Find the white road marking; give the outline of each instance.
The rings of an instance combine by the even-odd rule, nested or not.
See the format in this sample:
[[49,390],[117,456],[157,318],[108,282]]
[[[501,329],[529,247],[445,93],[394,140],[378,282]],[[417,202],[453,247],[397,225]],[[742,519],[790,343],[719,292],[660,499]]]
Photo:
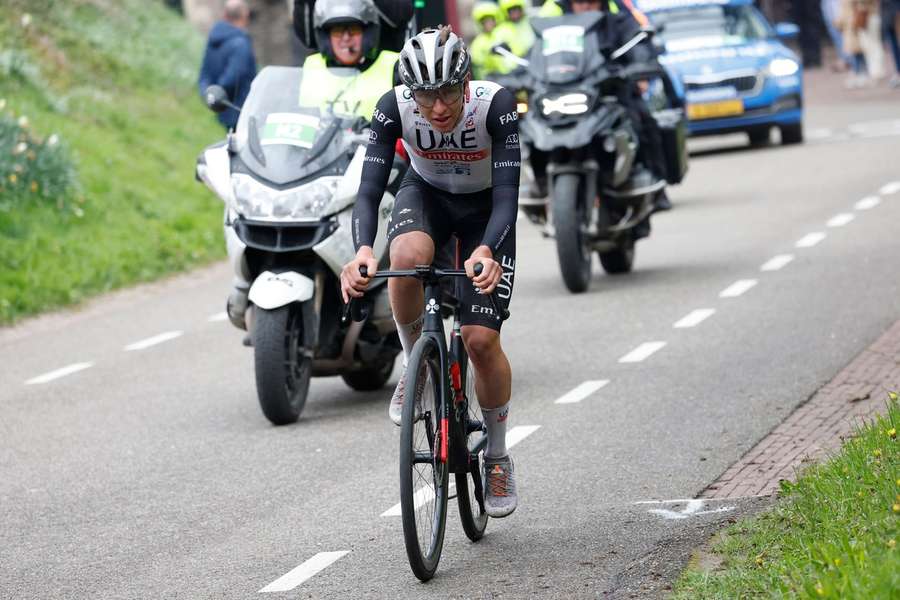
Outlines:
[[308,560],[273,582],[261,589],[258,593],[279,592],[290,591],[329,566],[350,552],[348,551],[336,551],[334,552],[320,552]]
[[881,198],[878,196],[870,196],[860,200],[854,205],[854,209],[862,211],[863,210],[868,210],[877,206],[881,203]]
[[227,312],[223,312],[212,315],[208,317],[207,322],[219,322],[227,320],[228,316]]
[[879,191],[881,195],[891,195],[900,192],[900,181],[895,181],[887,184],[882,187]]
[[91,362],[86,362],[82,363],[76,363],[35,377],[30,379],[25,382],[26,385],[43,384],[68,375],[84,370],[93,366],[95,364]]
[[816,245],[825,239],[826,235],[824,232],[814,232],[808,234],[796,242],[795,245],[798,248],[808,248],[812,247]]
[[697,326],[716,312],[715,309],[703,308],[705,309],[696,309],[678,321],[672,326],[675,328],[689,328]]
[[722,291],[719,295],[720,298],[733,298],[738,297],[757,285],[758,280],[754,279],[746,279],[744,280],[739,280],[734,283]]
[[735,506],[723,506],[715,509],[707,510],[700,510],[705,506],[705,501],[700,499],[691,499],[686,502],[686,506],[682,511],[678,511],[666,509],[648,509],[649,513],[658,515],[668,520],[676,520],[685,519],[696,516],[726,512],[734,510]]
[[555,404],[568,404],[581,402],[581,401],[608,384],[610,380],[596,380],[594,381],[587,381],[581,384],[577,387],[555,401]]
[[171,331],[133,343],[125,347],[124,350],[129,351],[133,351],[145,349],[159,344],[179,337],[183,335],[183,331]]
[[855,215],[851,213],[841,213],[834,216],[826,223],[827,227],[834,228],[841,227],[850,223],[855,219]]
[[652,342],[647,342],[642,344],[618,360],[619,363],[634,363],[641,362],[649,357],[667,345],[667,342],[659,341]]
[[[533,433],[538,430],[541,426],[516,426],[509,430],[506,435],[506,444],[508,449],[513,447]],[[430,486],[426,486],[417,490],[414,494],[414,505],[416,509],[433,499],[433,488]],[[380,517],[398,517],[402,515],[401,503],[397,503],[389,509],[382,513]],[[455,488],[455,482],[451,481],[448,491],[450,494]]]
[[778,271],[794,260],[795,256],[791,254],[782,254],[774,257],[765,263],[759,269],[764,272]]

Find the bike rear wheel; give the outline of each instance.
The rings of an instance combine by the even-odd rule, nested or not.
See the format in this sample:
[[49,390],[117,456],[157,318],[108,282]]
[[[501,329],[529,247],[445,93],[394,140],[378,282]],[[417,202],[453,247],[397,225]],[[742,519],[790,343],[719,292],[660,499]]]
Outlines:
[[[406,369],[406,392],[401,423],[400,472],[401,507],[404,538],[409,563],[417,578],[425,582],[432,578],[440,560],[445,530],[448,501],[448,463],[440,461],[439,452],[441,445],[441,387],[443,381],[440,352],[437,342],[430,337],[421,337],[414,347]],[[421,408],[416,415],[416,405]]]
[[483,417],[475,388],[474,370],[470,360],[463,375],[465,395],[468,403],[467,414],[468,419],[467,444],[470,449],[477,449],[470,453],[468,473],[455,473],[456,492],[459,511],[463,528],[468,538],[474,542],[482,538],[486,529],[488,518],[484,508],[484,491],[482,477],[483,446],[486,439],[486,431],[484,426]]

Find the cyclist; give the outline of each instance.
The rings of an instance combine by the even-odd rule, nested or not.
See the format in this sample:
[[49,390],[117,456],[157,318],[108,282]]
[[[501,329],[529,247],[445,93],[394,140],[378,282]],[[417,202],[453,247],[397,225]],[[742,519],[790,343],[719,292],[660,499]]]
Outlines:
[[[399,189],[388,230],[392,269],[408,269],[433,262],[435,252],[443,247],[453,233],[459,240],[466,271],[474,285],[461,284],[458,296],[463,305],[462,336],[475,370],[475,384],[487,431],[484,470],[486,486],[485,510],[489,516],[503,517],[512,513],[518,505],[513,463],[505,444],[511,384],[511,369],[500,343],[501,323],[486,295],[496,290],[499,304],[508,306],[512,292],[515,267],[515,236],[520,160],[516,101],[511,92],[491,82],[470,80],[470,56],[463,42],[447,27],[426,30],[407,41],[400,55],[399,71],[403,84],[383,95],[375,111],[352,226],[357,255],[345,265],[341,277],[344,299],[361,296],[370,280],[361,276],[359,268],[366,265],[370,277],[378,267],[372,250],[377,224],[377,211],[390,174],[395,142],[402,139],[412,163]],[[406,360],[421,331],[424,300],[422,285],[415,279],[396,278],[389,281],[390,298]],[[390,419],[399,425],[406,380],[405,368],[389,406]],[[480,276],[473,272],[477,262],[484,266]]]

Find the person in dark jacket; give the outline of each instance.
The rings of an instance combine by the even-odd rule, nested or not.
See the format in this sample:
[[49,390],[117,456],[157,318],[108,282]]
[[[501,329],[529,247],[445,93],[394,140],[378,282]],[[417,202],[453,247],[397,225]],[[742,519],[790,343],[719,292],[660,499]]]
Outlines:
[[[251,40],[246,30],[250,17],[250,11],[244,0],[228,0],[225,5],[224,20],[217,22],[210,33],[199,78],[198,87],[202,98],[209,85],[218,85],[224,88],[231,102],[239,107],[243,104],[249,92],[251,83],[256,75],[257,67]],[[232,108],[218,114],[219,121],[228,129],[235,129],[240,113]]]

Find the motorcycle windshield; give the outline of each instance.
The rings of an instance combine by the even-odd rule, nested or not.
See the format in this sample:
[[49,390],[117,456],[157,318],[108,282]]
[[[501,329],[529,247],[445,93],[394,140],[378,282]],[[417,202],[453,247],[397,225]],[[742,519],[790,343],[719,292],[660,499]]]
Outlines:
[[585,79],[588,75],[597,71],[605,62],[604,56],[600,51],[598,37],[596,31],[604,16],[599,13],[587,13],[579,15],[569,14],[555,18],[534,19],[533,25],[538,39],[531,52],[531,60],[532,70],[537,77],[550,84],[568,84]]
[[242,108],[235,135],[240,160],[255,175],[280,186],[310,177],[348,155],[350,141],[346,136],[348,124],[331,113],[315,107],[300,107],[300,92],[303,74],[302,68],[269,66],[263,69],[253,81],[250,92]]

